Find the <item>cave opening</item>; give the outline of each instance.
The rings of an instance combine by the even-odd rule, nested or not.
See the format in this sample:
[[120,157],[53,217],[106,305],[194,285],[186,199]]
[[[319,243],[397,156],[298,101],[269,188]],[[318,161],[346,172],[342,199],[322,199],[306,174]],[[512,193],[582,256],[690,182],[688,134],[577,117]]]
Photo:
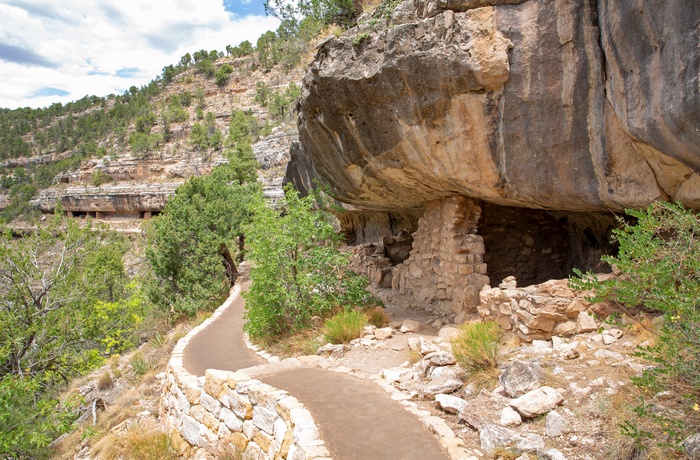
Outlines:
[[610,272],[610,267],[600,261],[603,254],[614,254],[617,248],[611,242],[612,229],[616,227],[615,216],[611,213],[581,213],[498,206],[491,204],[483,204],[478,231],[483,238],[485,247],[484,261],[487,265],[491,286],[497,286],[505,277],[514,276],[519,286],[523,287],[544,282],[551,279],[563,279],[571,275],[573,268],[600,273]]

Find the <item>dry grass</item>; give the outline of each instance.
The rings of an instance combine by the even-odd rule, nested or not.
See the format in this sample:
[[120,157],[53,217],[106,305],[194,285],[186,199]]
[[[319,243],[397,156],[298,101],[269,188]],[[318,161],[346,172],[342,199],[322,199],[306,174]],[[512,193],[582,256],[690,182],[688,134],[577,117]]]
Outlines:
[[[521,454],[517,453],[513,450],[505,448],[495,448],[492,454],[492,459],[509,460],[515,460],[521,457]],[[524,454],[528,459],[530,458],[528,454]]]
[[324,342],[323,336],[321,330],[321,325],[318,320],[313,326],[295,334],[268,340],[257,340],[256,343],[270,353],[277,356],[284,357],[288,357],[306,355],[315,355],[317,350]]
[[165,460],[179,458],[172,444],[170,436],[166,433],[157,430],[155,427],[134,425],[130,428],[122,435],[118,436],[110,433],[95,444],[91,450],[91,454],[101,459],[106,460],[132,459],[133,460]]
[[408,354],[408,360],[411,365],[415,364],[421,360],[421,356],[419,352],[418,351],[413,349],[409,349]]
[[[664,439],[664,433],[658,432],[659,426],[635,413],[634,408],[638,399],[643,396],[642,391],[631,385],[625,386],[625,391],[621,391],[604,399],[600,408],[602,417],[608,420],[604,437],[608,442],[606,450],[606,458],[610,460],[667,460],[679,458],[676,451],[670,448],[660,447],[656,444]],[[647,431],[651,436],[643,446],[630,437],[623,434],[620,426],[628,422],[634,423],[640,431]]]
[[653,345],[658,337],[658,326],[654,324],[651,317],[647,316],[643,316],[636,321],[631,328],[631,332],[640,344],[648,341]]
[[383,327],[390,322],[390,318],[382,307],[375,307],[368,310],[365,313],[367,317],[367,322],[372,325],[379,328]]
[[498,366],[501,358],[501,340],[504,332],[496,322],[483,321],[464,324],[459,329],[459,333],[451,342],[453,352],[458,364],[467,372],[467,383],[473,383],[479,388],[493,389],[497,386],[500,373]]
[[103,391],[113,387],[114,386],[114,382],[111,375],[110,375],[109,371],[105,370],[100,376],[97,382],[97,389]]

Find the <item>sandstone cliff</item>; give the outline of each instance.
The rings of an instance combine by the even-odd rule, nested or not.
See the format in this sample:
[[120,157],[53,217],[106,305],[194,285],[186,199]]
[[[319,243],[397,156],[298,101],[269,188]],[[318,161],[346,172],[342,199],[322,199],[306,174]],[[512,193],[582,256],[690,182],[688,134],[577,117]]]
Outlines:
[[[326,42],[307,71],[298,105],[300,142],[292,156],[288,178],[304,189],[317,176],[349,211],[339,217],[346,233],[356,242],[379,241],[405,228],[425,237],[415,241],[410,259],[393,271],[395,290],[442,310],[472,309],[475,300],[460,306],[461,299],[473,299],[485,281],[473,282],[456,272],[461,263],[444,257],[443,248],[468,236],[486,247],[472,255],[489,266],[474,272],[488,274],[493,285],[511,274],[528,284],[566,276],[572,267],[599,269],[600,255],[609,250],[610,229],[615,225],[611,212],[643,206],[655,200],[676,200],[700,209],[700,55],[700,3],[694,0],[665,1],[619,0],[406,0],[391,11],[364,15],[352,33]],[[453,223],[434,217],[443,215],[474,223],[462,234],[442,235]],[[407,275],[419,267],[435,271],[429,286]],[[431,285],[435,296],[423,295]]]
[[673,2],[631,0],[598,2],[541,0],[515,1],[439,1],[407,0],[396,8],[387,27],[365,20],[353,34],[326,42],[306,75],[300,104],[300,138],[317,174],[328,183],[337,199],[367,208],[384,209],[420,207],[431,200],[456,193],[503,205],[575,211],[614,210],[642,206],[655,199],[678,199],[691,206],[700,206],[700,184],[696,170],[700,165],[699,31],[700,4],[692,0]]

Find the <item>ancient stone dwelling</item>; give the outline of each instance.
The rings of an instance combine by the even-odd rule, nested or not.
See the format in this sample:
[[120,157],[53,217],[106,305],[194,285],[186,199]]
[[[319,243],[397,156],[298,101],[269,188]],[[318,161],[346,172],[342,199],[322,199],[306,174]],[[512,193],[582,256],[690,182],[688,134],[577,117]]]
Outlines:
[[[605,273],[599,257],[614,250],[609,241],[616,217],[627,208],[643,208],[655,200],[673,200],[700,209],[700,58],[699,1],[653,2],[638,0],[566,1],[544,0],[443,1],[409,0],[400,3],[389,17],[390,27],[363,20],[350,34],[324,42],[307,71],[299,102],[299,144],[293,146],[286,179],[303,191],[318,177],[345,209],[338,217],[349,242],[355,245],[355,264],[379,286],[390,289],[393,297],[457,322],[478,310],[483,316],[514,317],[512,325],[525,337],[533,338],[588,328],[580,297],[561,283],[546,280],[566,278],[574,267]],[[555,309],[535,314],[544,291]]]

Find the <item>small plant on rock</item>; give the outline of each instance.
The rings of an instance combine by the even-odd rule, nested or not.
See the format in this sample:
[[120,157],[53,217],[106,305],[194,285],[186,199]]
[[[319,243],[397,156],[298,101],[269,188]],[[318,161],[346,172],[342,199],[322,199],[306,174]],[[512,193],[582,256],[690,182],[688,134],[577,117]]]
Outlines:
[[347,343],[356,338],[360,337],[362,330],[367,323],[367,318],[363,312],[355,310],[346,310],[327,320],[324,327],[324,335],[329,342],[336,344]]
[[478,386],[484,388],[495,387],[499,374],[498,366],[500,361],[501,343],[503,332],[500,326],[492,321],[485,321],[466,324],[460,327],[457,337],[451,341],[452,349],[458,364],[468,373],[468,382],[473,382]]

